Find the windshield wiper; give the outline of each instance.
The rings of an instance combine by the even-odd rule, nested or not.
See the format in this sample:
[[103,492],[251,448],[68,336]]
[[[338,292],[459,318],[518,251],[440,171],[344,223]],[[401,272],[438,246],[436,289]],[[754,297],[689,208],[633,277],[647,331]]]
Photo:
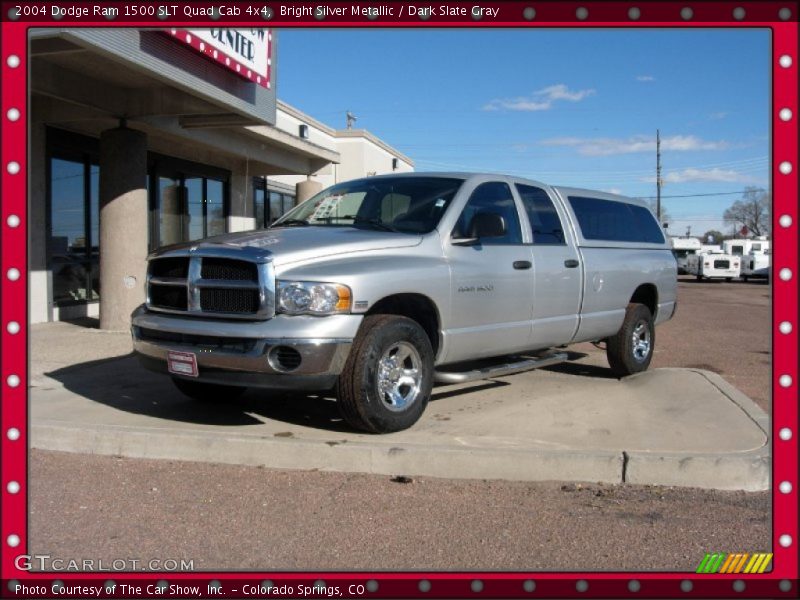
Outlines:
[[274,224],[269,227],[271,229],[277,227],[290,226],[288,227],[295,226],[309,226],[309,222],[307,220],[299,219],[287,219]]
[[399,231],[393,227],[385,223],[379,218],[375,218],[353,217],[353,224],[368,225],[378,230],[393,232],[397,233]]

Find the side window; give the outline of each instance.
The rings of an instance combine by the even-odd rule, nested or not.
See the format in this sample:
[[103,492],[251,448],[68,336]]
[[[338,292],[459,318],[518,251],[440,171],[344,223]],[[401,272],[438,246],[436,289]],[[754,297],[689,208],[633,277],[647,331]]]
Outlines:
[[545,191],[539,188],[531,186],[516,184],[517,190],[521,198],[531,225],[533,236],[533,243],[537,245],[565,245],[565,238],[562,223],[551,200]]
[[509,186],[502,182],[488,182],[479,185],[473,192],[460,216],[453,233],[454,238],[465,238],[470,237],[471,224],[474,217],[481,213],[494,213],[502,216],[505,223],[506,232],[504,236],[500,237],[487,238],[484,243],[494,245],[522,244],[522,236],[517,209]]
[[623,202],[584,197],[570,196],[569,199],[584,238],[588,240],[595,240],[629,242],[664,243],[663,234],[653,214],[647,208]]

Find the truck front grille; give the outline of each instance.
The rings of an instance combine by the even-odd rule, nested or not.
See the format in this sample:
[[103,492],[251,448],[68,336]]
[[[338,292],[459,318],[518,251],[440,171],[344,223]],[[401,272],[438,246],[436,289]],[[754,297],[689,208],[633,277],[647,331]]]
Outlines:
[[730,261],[728,260],[714,260],[714,268],[719,269],[729,269],[730,267]]
[[244,250],[210,248],[207,253],[190,251],[185,255],[152,258],[148,265],[147,286],[147,307],[155,311],[178,312],[193,316],[219,317],[261,320],[274,317],[274,274],[271,261],[262,259],[247,260],[248,251]]
[[150,285],[150,305],[154,307],[172,310],[184,311],[188,310],[187,293],[186,287]]
[[257,264],[253,263],[248,263],[237,260],[213,258],[204,258],[202,262],[201,277],[205,279],[258,282]]
[[259,294],[258,290],[246,289],[230,289],[209,288],[200,290],[200,305],[202,311],[210,312],[233,313],[253,313],[257,312],[259,305]]
[[177,257],[175,258],[161,258],[150,261],[149,267],[149,271],[152,276],[175,278],[188,278],[189,257]]
[[247,353],[252,351],[255,347],[257,340],[250,338],[242,338],[211,336],[205,336],[175,332],[164,331],[142,327],[138,327],[136,333],[138,338],[149,341],[171,343],[202,348],[212,348],[229,352]]

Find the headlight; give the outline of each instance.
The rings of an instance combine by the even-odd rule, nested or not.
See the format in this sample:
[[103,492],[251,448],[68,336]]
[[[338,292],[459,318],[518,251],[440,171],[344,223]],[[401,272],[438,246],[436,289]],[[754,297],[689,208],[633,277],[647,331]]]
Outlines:
[[351,291],[349,287],[339,284],[297,281],[277,281],[277,311],[293,315],[301,314],[324,315],[349,312],[351,307]]

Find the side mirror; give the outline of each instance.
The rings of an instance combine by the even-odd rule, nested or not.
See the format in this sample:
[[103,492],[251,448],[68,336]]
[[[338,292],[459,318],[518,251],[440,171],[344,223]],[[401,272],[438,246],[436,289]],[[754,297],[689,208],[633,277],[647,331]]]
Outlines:
[[469,236],[477,239],[497,237],[503,237],[506,233],[506,227],[504,219],[501,215],[491,212],[479,212],[472,218],[469,229]]

